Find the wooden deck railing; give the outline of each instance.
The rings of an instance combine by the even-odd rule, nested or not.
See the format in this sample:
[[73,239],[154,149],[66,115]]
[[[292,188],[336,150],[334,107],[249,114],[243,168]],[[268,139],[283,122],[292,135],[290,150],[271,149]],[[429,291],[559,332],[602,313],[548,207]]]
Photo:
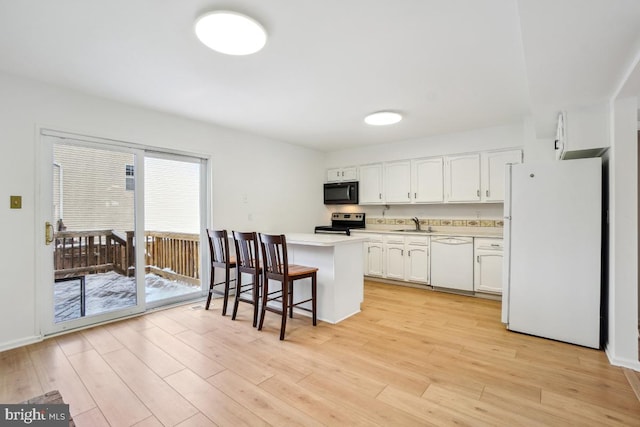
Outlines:
[[54,261],[55,279],[60,278],[111,271],[115,271],[127,276],[129,267],[133,265],[129,261],[129,255],[126,248],[132,246],[127,244],[127,238],[120,235],[112,230],[94,230],[90,231],[64,231],[55,233]]
[[153,273],[165,278],[181,280],[194,284],[200,285],[200,245],[199,241],[200,237],[198,234],[145,231],[146,246],[145,251],[147,268]]
[[[55,233],[54,261],[55,279],[111,271],[115,271],[122,275],[133,276],[135,272],[134,232],[129,231],[123,236],[113,230],[94,230],[90,231],[65,231]],[[194,234],[145,231],[145,271],[173,280],[179,280],[198,285],[200,284],[200,263],[199,234]]]

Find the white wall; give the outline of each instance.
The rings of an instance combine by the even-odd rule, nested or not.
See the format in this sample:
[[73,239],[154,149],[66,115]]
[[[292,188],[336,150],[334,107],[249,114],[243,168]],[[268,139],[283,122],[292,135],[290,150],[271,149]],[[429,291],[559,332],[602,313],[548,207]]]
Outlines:
[[609,316],[607,354],[613,364],[625,366],[640,370],[638,359],[638,189],[637,117],[638,102],[635,96],[614,101],[612,147],[609,159],[609,190],[610,194],[609,213],[610,223],[609,264]]
[[[0,287],[0,349],[22,345],[39,337],[39,322],[36,316],[36,294],[49,287],[50,283],[35,283],[37,263],[34,259],[42,242],[36,240],[43,232],[36,209],[38,194],[36,163],[36,125],[59,130],[131,142],[150,146],[188,151],[212,156],[213,184],[213,226],[217,228],[268,231],[310,231],[323,220],[321,183],[324,175],[324,155],[319,152],[178,117],[135,107],[4,74],[0,74],[0,179],[0,199],[3,203],[0,213],[3,235],[0,253],[2,280]],[[18,210],[9,209],[9,195],[23,195],[23,208]]]
[[[519,123],[510,125],[500,126],[465,132],[421,138],[388,144],[375,145],[331,152],[327,154],[326,167],[339,167],[434,156],[508,148],[522,148],[524,144],[525,128],[523,124]],[[390,205],[390,209],[385,211],[383,206],[358,206],[357,209],[327,206],[325,214],[328,222],[330,212],[337,211],[364,211],[368,216],[379,217],[384,216],[393,218],[398,217],[442,218],[461,219],[500,219],[503,215],[503,204],[475,204],[450,204]],[[525,162],[527,156],[525,150]]]

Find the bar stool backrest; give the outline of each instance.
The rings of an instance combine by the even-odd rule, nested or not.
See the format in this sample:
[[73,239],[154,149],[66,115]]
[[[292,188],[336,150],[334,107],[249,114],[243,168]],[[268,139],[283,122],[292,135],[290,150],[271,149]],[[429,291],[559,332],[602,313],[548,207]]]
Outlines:
[[220,268],[224,268],[229,260],[229,244],[228,235],[226,230],[211,230],[207,229],[208,239],[212,265]]
[[260,237],[265,273],[267,279],[279,280],[282,281],[288,276],[288,261],[286,239],[284,235],[269,235],[261,234]]
[[236,256],[237,268],[241,271],[253,273],[257,271],[259,267],[259,261],[258,240],[257,233],[253,232],[241,232],[233,231],[233,235],[236,252]]

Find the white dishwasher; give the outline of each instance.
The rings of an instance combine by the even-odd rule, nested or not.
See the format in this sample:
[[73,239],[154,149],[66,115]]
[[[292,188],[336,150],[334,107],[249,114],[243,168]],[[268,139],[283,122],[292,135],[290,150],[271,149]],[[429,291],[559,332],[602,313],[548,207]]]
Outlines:
[[435,287],[448,288],[473,292],[473,237],[467,237],[441,236],[437,237],[433,236],[431,240],[431,285]]

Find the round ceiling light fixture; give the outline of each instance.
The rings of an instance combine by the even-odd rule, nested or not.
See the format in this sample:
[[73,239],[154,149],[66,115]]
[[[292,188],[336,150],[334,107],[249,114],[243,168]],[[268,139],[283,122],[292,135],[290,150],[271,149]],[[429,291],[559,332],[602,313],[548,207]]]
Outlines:
[[380,111],[367,115],[364,120],[366,124],[377,126],[389,125],[397,123],[402,120],[402,116],[398,113],[390,111]]
[[251,17],[232,11],[214,11],[205,14],[198,18],[195,24],[195,32],[200,41],[211,49],[224,54],[233,55],[247,55],[255,53],[262,49],[266,43],[267,38],[267,34],[263,26]]

